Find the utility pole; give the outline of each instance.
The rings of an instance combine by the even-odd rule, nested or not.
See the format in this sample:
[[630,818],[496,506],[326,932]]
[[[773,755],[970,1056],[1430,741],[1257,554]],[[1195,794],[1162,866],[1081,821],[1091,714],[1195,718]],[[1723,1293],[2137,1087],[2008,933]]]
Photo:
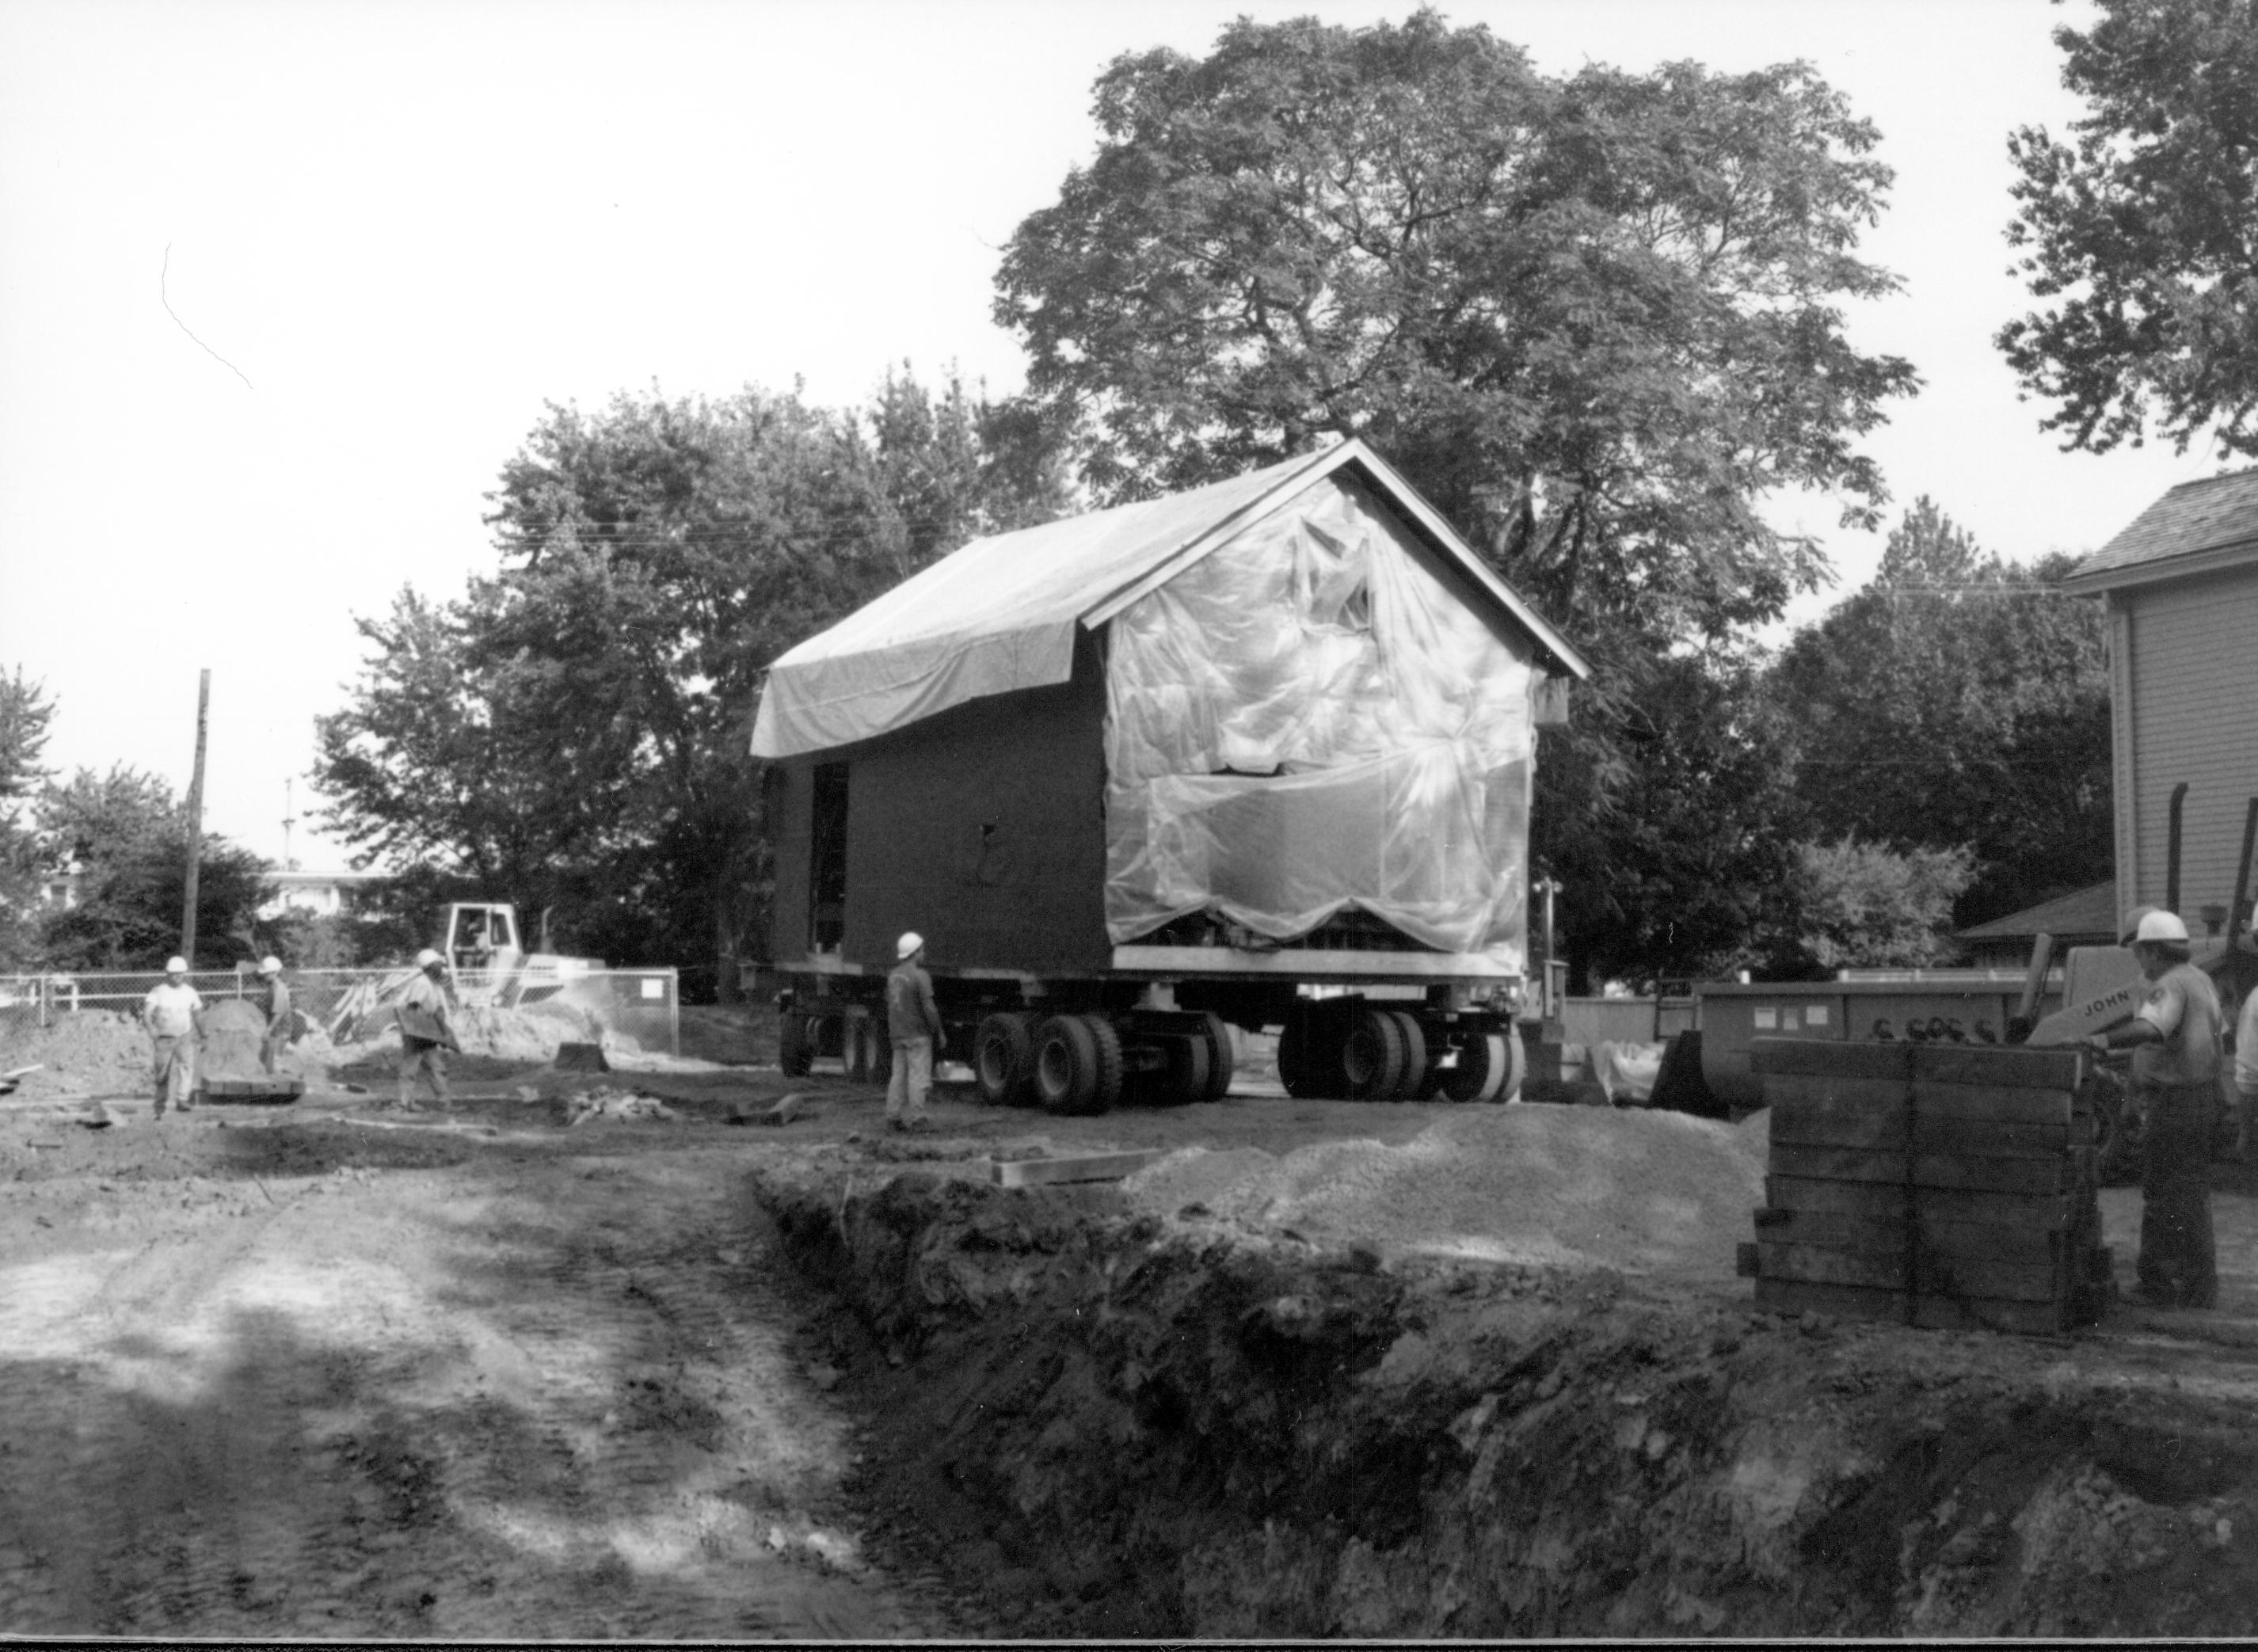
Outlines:
[[181,927],[181,955],[194,968],[201,847],[201,819],[205,765],[210,670],[204,667],[200,674],[195,758],[188,804],[188,830],[184,909]]
[[294,781],[286,776],[286,813],[281,822],[283,850],[282,869],[285,872],[296,870],[296,862],[291,858],[290,847],[291,832],[295,821],[294,801]]

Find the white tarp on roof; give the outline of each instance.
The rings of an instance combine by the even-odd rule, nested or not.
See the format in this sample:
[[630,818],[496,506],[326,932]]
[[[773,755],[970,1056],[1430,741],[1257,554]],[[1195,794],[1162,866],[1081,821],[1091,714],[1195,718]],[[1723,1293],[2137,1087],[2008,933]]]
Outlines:
[[1318,467],[1327,456],[1315,453],[1196,490],[972,542],[775,661],[756,717],[752,755],[777,759],[866,740],[980,696],[1066,682],[1071,672],[1076,627],[1085,614],[1302,471]]

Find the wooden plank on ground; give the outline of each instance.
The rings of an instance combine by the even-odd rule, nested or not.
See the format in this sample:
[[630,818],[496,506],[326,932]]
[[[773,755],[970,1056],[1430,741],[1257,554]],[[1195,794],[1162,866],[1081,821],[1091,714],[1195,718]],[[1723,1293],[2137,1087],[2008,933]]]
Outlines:
[[2070,1092],[1995,1088],[1922,1081],[1913,1087],[1913,1108],[1916,1117],[1977,1119],[2019,1123],[2071,1124],[2082,1113]]
[[1908,1144],[1908,1111],[1901,1099],[1895,1107],[1878,1107],[1855,1103],[1795,1099],[1778,1101],[1772,1107],[1769,1137],[1772,1144],[1903,1152]]
[[2066,1092],[2077,1090],[2085,1074],[2085,1055],[2078,1051],[1934,1044],[1913,1046],[1912,1073],[1916,1082],[1963,1085],[1994,1089],[2014,1088]]
[[1911,1046],[1893,1043],[1860,1042],[1758,1037],[1750,1043],[1750,1068],[1759,1075],[1795,1074],[1877,1080],[1905,1080],[1912,1075]]
[[1945,1188],[1916,1188],[1910,1195],[1902,1184],[1820,1179],[1773,1171],[1765,1180],[1766,1203],[1773,1209],[1829,1211],[1871,1217],[1904,1212],[1909,1203],[1921,1219],[2045,1231],[2067,1228],[2074,1213],[2074,1196]]
[[1015,1160],[998,1160],[991,1164],[993,1184],[1006,1188],[1124,1179],[1163,1156],[1158,1149]]

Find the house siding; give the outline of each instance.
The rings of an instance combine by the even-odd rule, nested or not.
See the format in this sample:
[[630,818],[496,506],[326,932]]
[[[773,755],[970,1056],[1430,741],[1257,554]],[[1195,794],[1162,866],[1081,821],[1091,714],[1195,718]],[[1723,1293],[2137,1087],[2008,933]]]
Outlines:
[[2258,792],[2258,571],[2241,569],[2211,577],[2166,581],[2114,592],[2112,606],[2124,615],[2114,632],[2130,702],[2120,698],[2118,732],[2120,798],[2133,798],[2133,855],[2119,860],[2120,919],[2137,905],[2163,904],[2168,888],[2170,793],[2182,780],[2190,785],[2183,813],[2181,897],[2182,914],[2193,921],[2204,904],[2226,904],[2233,891],[2247,800]]

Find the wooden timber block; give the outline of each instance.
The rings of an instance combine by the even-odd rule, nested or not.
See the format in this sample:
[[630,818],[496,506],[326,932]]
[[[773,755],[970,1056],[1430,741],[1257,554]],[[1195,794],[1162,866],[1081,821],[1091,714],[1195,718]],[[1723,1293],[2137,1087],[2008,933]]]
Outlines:
[[1907,1080],[1911,1078],[1913,1046],[1896,1043],[1861,1042],[1759,1037],[1750,1043],[1751,1071],[1765,1077],[1791,1074],[1867,1080]]
[[1767,1168],[1772,1174],[1840,1181],[1857,1181],[1886,1184],[1901,1189],[1908,1181],[1907,1154],[1903,1151],[1810,1146],[1776,1143],[1771,1146]]
[[1917,1113],[1911,1130],[1914,1152],[1983,1157],[2007,1157],[2062,1159],[2074,1142],[2069,1124],[1964,1117],[1938,1117]]
[[1755,1242],[1740,1242],[1736,1247],[1736,1271],[1738,1277],[1757,1278],[1759,1271],[1759,1245]]
[[214,1078],[202,1081],[197,1088],[202,1098],[211,1103],[287,1104],[304,1095],[303,1078],[268,1076],[257,1079],[235,1079]]
[[1946,1221],[1966,1225],[2003,1227],[2035,1231],[2055,1231],[2068,1228],[2090,1195],[2023,1193],[1929,1188],[1915,1189],[1910,1201],[1903,1184],[1818,1179],[1773,1172],[1765,1179],[1767,1206],[1797,1212],[1822,1211],[1870,1217],[1894,1216],[1902,1220],[1909,1204],[1917,1219]]
[[1919,1212],[1909,1218],[1903,1209],[1872,1214],[1831,1210],[1765,1208],[1755,1212],[1759,1242],[1877,1253],[1903,1253],[1911,1233],[1923,1250],[1938,1255],[1973,1257],[2022,1266],[2050,1266],[2069,1242],[2066,1227],[1961,1222]]
[[2050,1158],[2022,1159],[1916,1152],[1910,1157],[1904,1152],[1781,1145],[1772,1146],[1767,1167],[1772,1174],[1800,1178],[1906,1185],[1920,1188],[1969,1189],[2010,1193],[2048,1194],[2065,1192],[2077,1184],[2078,1175],[2067,1153]]
[[1882,1251],[1857,1251],[1760,1241],[1757,1278],[1903,1290],[1910,1264],[1914,1286],[1918,1294],[1969,1299],[2049,1302],[2062,1295],[2066,1282],[2058,1257],[2045,1257],[2035,1262],[2006,1263],[1986,1258],[1944,1255],[1923,1249],[1908,1253],[1905,1246]]
[[1963,1118],[2017,1123],[2070,1124],[2088,1115],[2072,1093],[2031,1088],[2020,1089],[1923,1081],[1913,1088],[1913,1110],[1921,1118]]
[[[1772,1144],[1904,1152],[1909,1142],[1909,1110],[1902,1087],[1895,1102],[1868,1103],[1856,1099],[1812,1099],[1800,1096],[1786,1096],[1772,1103],[1769,1137]],[[1777,1081],[1771,1081],[1765,1089],[1769,1097]]]
[[581,1041],[564,1041],[558,1045],[551,1064],[557,1071],[607,1072],[611,1069],[601,1044]]
[[2078,1050],[2042,1050],[1947,1044],[1907,1046],[1912,1057],[1912,1074],[1916,1083],[1957,1084],[1992,1089],[2031,1089],[2070,1092],[2077,1089],[2085,1076],[2085,1054]]
[[1006,1188],[1062,1183],[1121,1180],[1162,1157],[1159,1149],[1031,1159],[992,1161],[991,1176],[994,1184]]
[[1898,1208],[1871,1214],[1835,1210],[1770,1207],[1759,1208],[1754,1215],[1759,1241],[1868,1251],[1903,1251],[1909,1223],[1899,1200]]

